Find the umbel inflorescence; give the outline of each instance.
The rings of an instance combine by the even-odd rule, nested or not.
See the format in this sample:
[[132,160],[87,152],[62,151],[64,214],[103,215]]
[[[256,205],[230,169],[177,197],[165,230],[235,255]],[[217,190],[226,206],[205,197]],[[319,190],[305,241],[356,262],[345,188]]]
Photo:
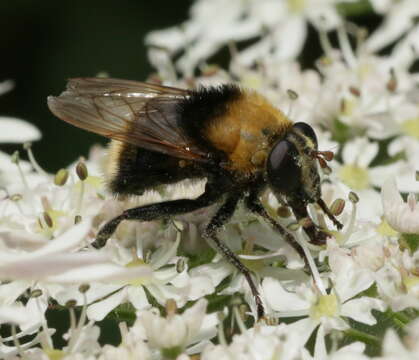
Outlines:
[[[414,20],[419,12],[417,1],[369,1],[373,11],[383,16],[383,22],[371,35],[344,16],[351,2],[319,0],[293,1],[233,1],[203,0],[193,3],[188,21],[169,29],[154,31],[146,36],[150,61],[157,71],[147,80],[184,89],[230,83],[259,92],[294,122],[307,122],[317,133],[318,147],[336,154],[321,171],[322,195],[330,210],[343,223],[343,230],[335,229],[331,220],[314,206],[309,210],[313,223],[328,234],[325,245],[310,245],[303,230],[307,219],[295,220],[288,208],[267,190],[260,198],[268,213],[293,235],[305,251],[307,262],[260,218],[240,207],[218,235],[251,271],[267,315],[258,321],[254,298],[244,277],[210,246],[201,235],[218,204],[163,221],[144,222],[124,221],[101,250],[91,246],[101,226],[127,208],[171,199],[196,198],[204,191],[205,182],[183,181],[177,184],[159,187],[140,196],[116,199],[110,195],[103,181],[108,150],[94,145],[88,155],[50,175],[38,164],[28,142],[40,139],[38,131],[22,120],[0,117],[0,141],[27,143],[13,155],[0,153],[0,321],[2,325],[0,359],[183,359],[194,358],[281,359],[398,358],[415,359],[419,353],[419,253],[417,249],[419,233],[418,181],[419,129],[419,77],[416,71],[419,48],[419,29]],[[323,54],[312,67],[303,70],[296,59],[304,49],[308,25],[315,29]],[[51,320],[57,310],[67,311],[70,321],[63,348],[56,348]],[[102,319],[112,321],[122,340],[116,347],[99,340]],[[212,55],[227,47],[232,57],[225,68],[211,62]],[[10,81],[0,85],[1,92],[10,90]]]

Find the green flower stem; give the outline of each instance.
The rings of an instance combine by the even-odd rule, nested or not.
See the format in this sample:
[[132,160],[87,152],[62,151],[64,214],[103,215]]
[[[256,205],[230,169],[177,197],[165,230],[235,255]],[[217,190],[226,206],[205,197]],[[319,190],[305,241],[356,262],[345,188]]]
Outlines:
[[373,335],[351,328],[345,331],[345,335],[355,340],[357,340],[369,345],[377,346],[377,347],[381,345],[381,342],[379,338]]
[[396,325],[402,328],[411,321],[411,320],[407,315],[402,312],[394,312],[390,310],[387,311],[388,315]]

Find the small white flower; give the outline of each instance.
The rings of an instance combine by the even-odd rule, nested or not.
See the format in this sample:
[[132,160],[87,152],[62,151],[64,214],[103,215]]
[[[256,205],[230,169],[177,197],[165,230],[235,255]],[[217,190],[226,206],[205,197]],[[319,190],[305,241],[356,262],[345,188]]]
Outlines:
[[419,3],[415,0],[408,0],[394,1],[390,2],[389,0],[372,0],[371,3],[376,11],[382,13],[386,12],[386,17],[383,23],[369,38],[366,43],[367,46],[370,51],[376,51],[381,49],[387,45],[392,43],[408,31],[411,30],[415,22],[415,18],[419,13]]
[[298,331],[295,331],[285,324],[277,326],[256,326],[239,335],[235,335],[231,344],[210,345],[205,348],[202,354],[201,360],[234,360],[277,359],[286,360],[299,359],[303,353],[307,354],[302,345]]
[[[188,276],[186,266],[182,273],[178,273],[176,266],[176,253],[179,245],[180,235],[175,242],[166,241],[155,251],[151,255],[146,264],[141,246],[137,246],[137,252],[134,257],[131,250],[121,247],[117,242],[109,241],[104,250],[107,251],[113,261],[120,264],[120,266],[126,269],[126,277],[120,276],[116,279],[112,279],[113,273],[101,277],[101,282],[92,286],[91,291],[96,293],[95,300],[100,299],[89,306],[87,312],[90,319],[101,320],[111,311],[122,303],[129,302],[139,311],[150,307],[145,290],[149,292],[159,304],[164,305],[168,299],[174,299],[180,307],[192,298],[196,298],[198,293],[201,295],[209,293],[213,289],[213,285],[209,282],[202,284],[199,290],[190,288],[195,284]],[[137,277],[128,275],[135,272],[139,272]],[[142,269],[149,269],[145,274]],[[104,297],[104,292],[109,295]]]
[[268,277],[264,279],[262,285],[264,297],[277,316],[292,317],[308,316],[289,325],[293,328],[300,329],[305,329],[304,334],[301,338],[303,343],[307,340],[311,333],[319,325],[323,326],[326,335],[331,329],[344,330],[350,327],[344,317],[349,317],[359,322],[371,325],[377,323],[371,312],[374,309],[381,311],[385,311],[385,304],[380,300],[368,297],[353,298],[358,294],[371,286],[374,280],[370,271],[363,269],[358,269],[358,265],[351,259],[347,251],[338,247],[332,242],[328,242],[328,249],[329,260],[332,272],[330,277],[334,285],[330,293],[322,293],[312,285],[304,284],[298,287],[292,292],[285,289],[279,281]]
[[331,163],[333,171],[330,177],[335,179],[336,183],[345,187],[347,192],[354,191],[359,197],[359,205],[357,208],[359,212],[359,217],[365,219],[378,222],[382,213],[380,195],[373,187],[380,187],[384,180],[403,166],[403,162],[398,162],[385,166],[379,166],[371,167],[370,165],[378,153],[378,143],[369,141],[368,138],[358,137],[345,143],[342,152],[342,159],[343,163],[340,165],[336,162]]
[[145,335],[150,347],[160,351],[163,356],[169,357],[173,358],[186,350],[193,345],[195,349],[199,349],[198,343],[204,341],[204,343],[216,335],[216,330],[215,325],[217,321],[216,314],[206,315],[207,300],[201,299],[191,307],[185,310],[182,314],[170,313],[164,318],[156,313],[156,309],[140,312],[138,316],[137,325],[143,327],[145,331]]
[[417,202],[415,194],[410,193],[407,198],[407,202],[404,201],[397,188],[396,182],[394,177],[393,177],[386,180],[382,188],[382,200],[384,215],[387,221],[391,226],[394,229],[401,233],[412,233],[419,234],[419,205]]
[[[178,68],[186,75],[191,75],[197,65],[215,53],[223,46],[232,41],[240,41],[253,38],[259,35],[269,33],[269,36],[262,36],[262,39],[249,47],[239,56],[248,64],[269,55],[278,61],[293,59],[300,53],[307,33],[307,22],[326,31],[336,28],[342,21],[335,7],[336,2],[347,2],[347,0],[313,0],[299,1],[291,0],[287,1],[257,0],[247,1],[239,0],[229,1],[227,6],[224,0],[200,0],[195,3],[191,9],[191,18],[181,26],[153,32],[147,36],[146,41],[148,45],[166,49],[171,54],[175,54],[183,50],[185,51],[177,62]],[[209,18],[217,18],[217,26],[206,20]]]
[[417,319],[409,324],[406,328],[407,333],[402,340],[400,338],[395,331],[396,330],[391,329],[387,330],[383,340],[383,345],[382,356],[376,359],[379,360],[393,360],[397,359],[404,360],[415,360],[418,358],[419,350],[419,320]]

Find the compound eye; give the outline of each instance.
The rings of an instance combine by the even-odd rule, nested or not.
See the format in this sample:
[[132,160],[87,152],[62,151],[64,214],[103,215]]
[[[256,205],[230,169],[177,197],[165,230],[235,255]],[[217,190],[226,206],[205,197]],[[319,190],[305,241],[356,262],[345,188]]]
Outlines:
[[267,165],[267,171],[268,179],[271,185],[275,190],[283,193],[291,191],[299,187],[300,183],[301,170],[297,163],[298,161],[298,154],[297,150],[293,144],[286,140],[280,140],[273,148],[268,158]]
[[311,139],[314,143],[316,148],[318,143],[316,135],[312,127],[306,123],[302,122],[298,122],[293,125],[293,129],[295,129],[301,133],[305,136]]

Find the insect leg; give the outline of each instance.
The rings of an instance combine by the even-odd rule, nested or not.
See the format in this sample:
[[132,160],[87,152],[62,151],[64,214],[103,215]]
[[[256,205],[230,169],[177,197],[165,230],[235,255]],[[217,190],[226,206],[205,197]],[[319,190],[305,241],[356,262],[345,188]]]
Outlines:
[[233,266],[235,266],[240,273],[244,276],[248,283],[256,303],[258,320],[264,316],[264,308],[257,288],[251,276],[250,270],[242,263],[235,253],[230,250],[216,235],[218,229],[230,219],[233,214],[237,204],[242,195],[237,194],[236,195],[230,196],[213,217],[205,230],[203,235],[213,241],[217,248]]
[[209,205],[215,202],[224,192],[223,187],[218,187],[212,184],[207,184],[206,188],[204,193],[195,199],[181,199],[146,205],[125,210],[122,214],[114,218],[105,224],[100,230],[93,244],[92,245],[98,248],[103,247],[114,232],[121,221],[126,220],[151,221],[154,220],[167,218],[173,215],[187,213]]
[[[321,230],[318,229],[314,223],[310,221],[310,224],[306,226],[303,226],[303,230],[305,231],[309,238],[312,244],[320,245],[324,245],[328,236],[330,235]],[[306,218],[311,219],[307,211],[307,206],[296,203],[289,203],[290,206],[297,220],[299,221]]]
[[257,194],[250,194],[246,199],[246,205],[249,209],[251,211],[259,215],[265,219],[274,229],[276,231],[282,236],[289,245],[291,245],[304,260],[306,265],[308,266],[308,261],[306,257],[303,249],[295,239],[293,235],[288,232],[276,221],[268,214],[260,202],[258,198]]

